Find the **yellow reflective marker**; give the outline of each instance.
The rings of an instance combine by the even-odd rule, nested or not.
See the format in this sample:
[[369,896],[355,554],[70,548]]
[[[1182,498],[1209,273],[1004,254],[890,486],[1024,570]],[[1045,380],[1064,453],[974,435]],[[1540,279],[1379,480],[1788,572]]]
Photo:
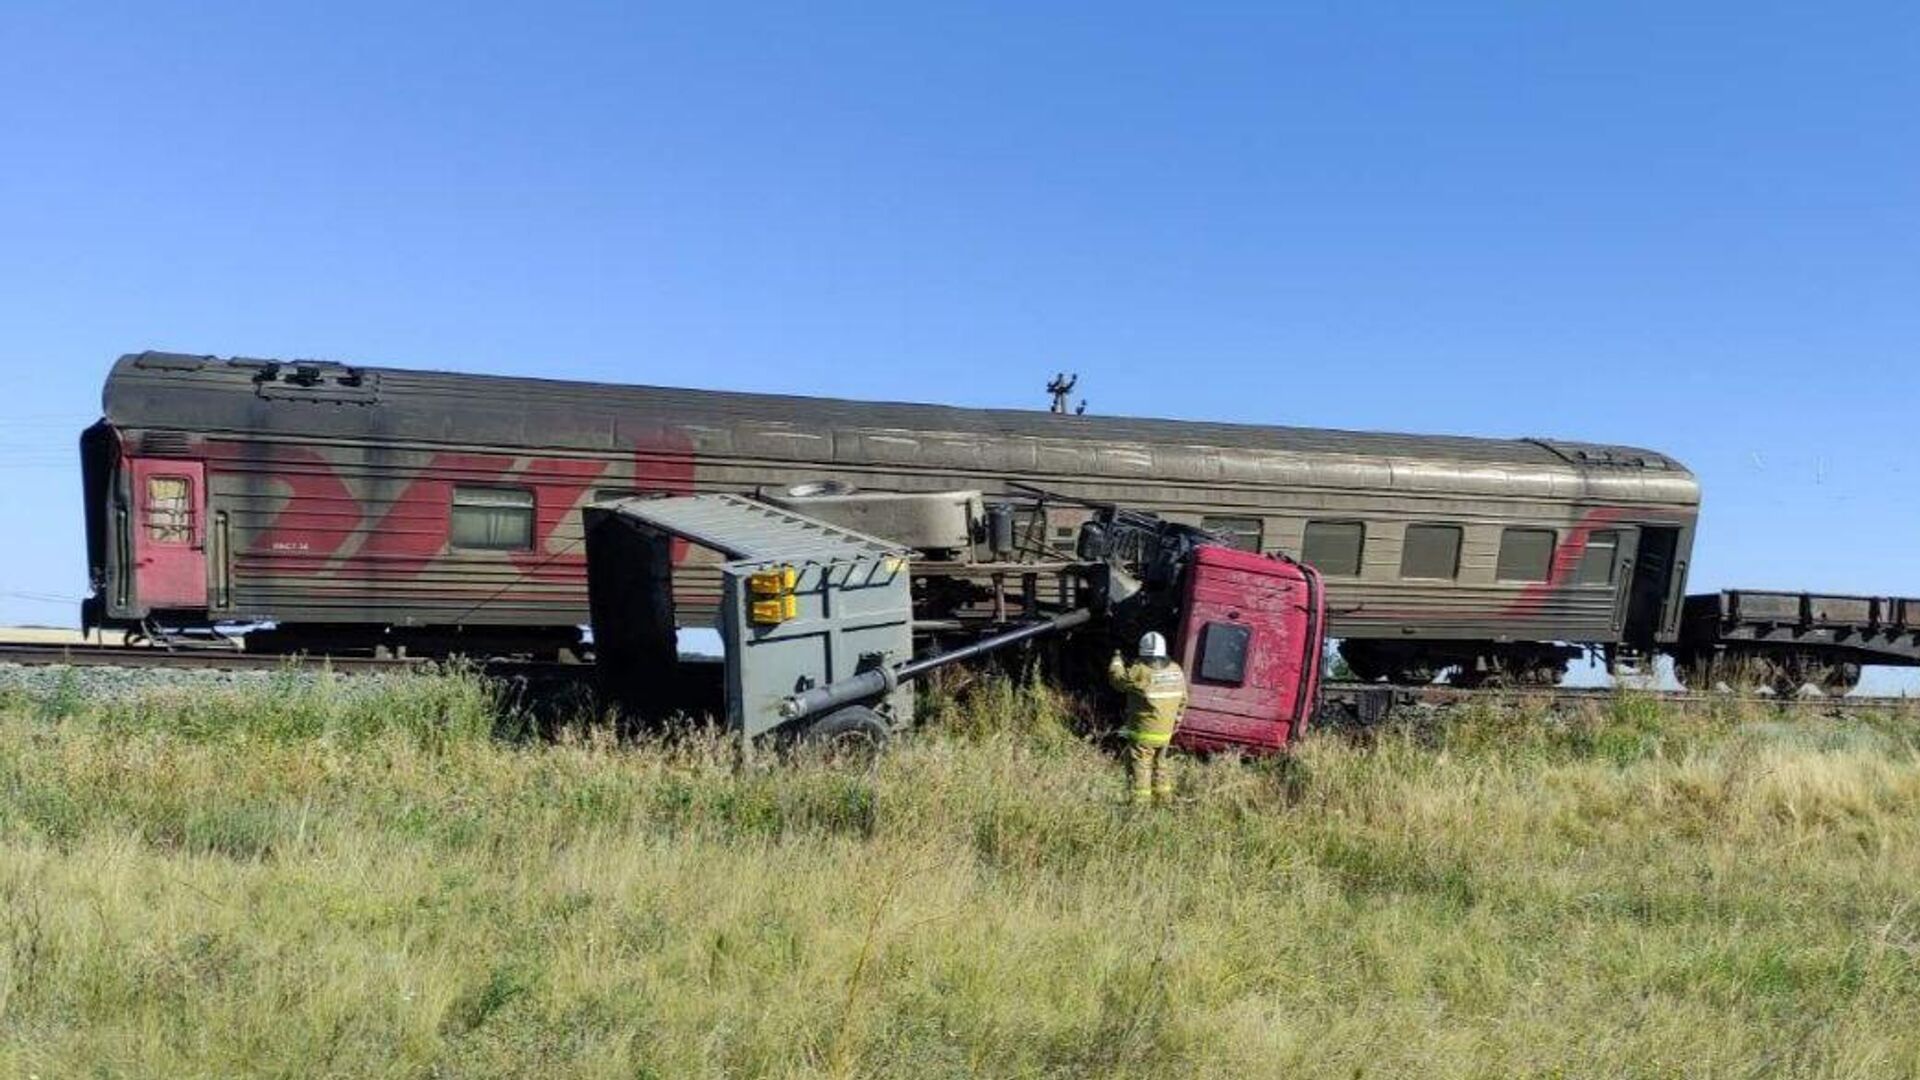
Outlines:
[[797,598],[790,594],[754,601],[751,605],[751,618],[754,623],[764,625],[777,624],[797,617]]
[[798,583],[798,573],[795,567],[787,564],[755,572],[747,576],[750,595],[754,598],[750,605],[749,614],[752,623],[763,625],[777,624],[797,617],[797,598],[792,594]]
[[797,584],[797,570],[791,566],[782,566],[752,573],[749,577],[749,591],[756,596],[779,596],[792,591]]

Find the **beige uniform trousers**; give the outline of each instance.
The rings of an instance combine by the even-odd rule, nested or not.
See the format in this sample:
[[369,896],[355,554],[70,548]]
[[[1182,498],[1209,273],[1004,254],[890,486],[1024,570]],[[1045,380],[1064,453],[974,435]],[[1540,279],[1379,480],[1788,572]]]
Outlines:
[[1144,803],[1156,798],[1166,800],[1173,796],[1173,784],[1168,756],[1169,748],[1165,746],[1136,744],[1130,746],[1130,764],[1133,802]]

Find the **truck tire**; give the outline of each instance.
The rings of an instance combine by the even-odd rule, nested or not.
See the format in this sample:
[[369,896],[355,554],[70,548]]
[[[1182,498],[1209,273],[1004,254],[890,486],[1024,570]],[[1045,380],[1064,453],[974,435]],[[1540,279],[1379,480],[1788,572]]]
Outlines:
[[883,718],[873,710],[864,706],[850,706],[831,713],[815,721],[807,727],[801,737],[802,745],[832,760],[870,760],[884,750],[891,736],[891,730]]

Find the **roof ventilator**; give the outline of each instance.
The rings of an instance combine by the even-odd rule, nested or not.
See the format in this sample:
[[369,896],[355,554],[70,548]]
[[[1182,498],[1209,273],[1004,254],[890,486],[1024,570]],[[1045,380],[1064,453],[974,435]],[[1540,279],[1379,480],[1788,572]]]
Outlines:
[[258,396],[268,399],[294,400],[318,403],[373,404],[379,401],[379,374],[327,361],[251,362],[256,369],[253,379]]

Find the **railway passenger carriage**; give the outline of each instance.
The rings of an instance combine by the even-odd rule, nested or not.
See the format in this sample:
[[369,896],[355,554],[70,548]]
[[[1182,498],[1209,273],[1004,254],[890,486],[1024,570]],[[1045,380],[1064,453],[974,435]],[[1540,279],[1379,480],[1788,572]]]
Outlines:
[[[1328,582],[1331,629],[1360,673],[1420,678],[1443,665],[1528,679],[1553,677],[1575,644],[1642,653],[1675,638],[1699,497],[1696,481],[1680,464],[1652,451],[1550,441],[1426,437],[845,401],[148,353],[121,358],[106,381],[103,419],[82,437],[92,586],[85,622],[171,632],[220,623],[272,622],[278,644],[336,648],[402,645],[417,651],[558,649],[573,644],[587,613],[581,507],[620,494],[764,490],[825,479],[883,491],[983,490],[991,497],[1024,485],[1063,495],[1020,522],[1038,543],[1070,546],[1086,513],[1069,499],[1116,502],[1215,530],[1247,548],[1288,553],[1319,567]],[[710,613],[715,580],[689,566],[680,607],[693,620]]]

